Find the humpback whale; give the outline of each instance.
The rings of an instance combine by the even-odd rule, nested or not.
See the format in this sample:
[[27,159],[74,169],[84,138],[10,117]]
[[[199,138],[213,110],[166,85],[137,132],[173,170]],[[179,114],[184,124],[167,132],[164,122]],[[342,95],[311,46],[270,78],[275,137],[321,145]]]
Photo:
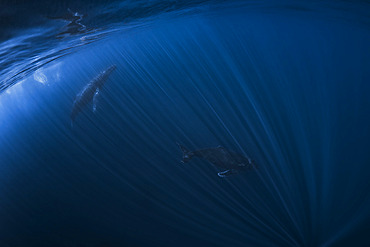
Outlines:
[[191,151],[182,145],[177,143],[181,150],[183,154],[181,162],[186,163],[190,161],[193,157],[197,157],[205,160],[212,164],[216,167],[225,170],[218,173],[218,177],[227,177],[231,175],[239,173],[239,172],[251,169],[255,167],[254,161],[242,155],[232,151],[220,146],[215,148],[208,148],[192,151]]
[[89,102],[93,101],[93,111],[95,112],[96,108],[97,100],[98,95],[101,88],[107,80],[110,74],[115,70],[116,66],[112,65],[105,70],[103,71],[86,85],[81,92],[77,94],[75,99],[73,105],[70,117],[72,122],[73,124],[73,122],[77,116]]

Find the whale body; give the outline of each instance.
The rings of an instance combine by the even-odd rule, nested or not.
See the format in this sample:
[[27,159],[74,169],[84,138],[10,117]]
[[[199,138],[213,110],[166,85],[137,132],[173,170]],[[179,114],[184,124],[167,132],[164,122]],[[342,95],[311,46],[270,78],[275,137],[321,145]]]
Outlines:
[[81,92],[77,94],[75,99],[73,105],[70,117],[72,122],[73,124],[73,122],[77,116],[83,109],[86,105],[92,101],[93,101],[93,111],[97,110],[96,109],[97,97],[101,88],[107,80],[112,72],[116,69],[116,65],[112,65],[105,70],[103,71],[86,85]]
[[197,157],[207,161],[212,164],[216,167],[225,170],[218,173],[218,177],[226,177],[235,174],[239,173],[239,172],[255,168],[254,161],[242,155],[232,151],[220,146],[215,148],[208,148],[192,151],[191,151],[182,145],[178,144],[183,154],[181,163],[186,163],[190,161],[193,157]]

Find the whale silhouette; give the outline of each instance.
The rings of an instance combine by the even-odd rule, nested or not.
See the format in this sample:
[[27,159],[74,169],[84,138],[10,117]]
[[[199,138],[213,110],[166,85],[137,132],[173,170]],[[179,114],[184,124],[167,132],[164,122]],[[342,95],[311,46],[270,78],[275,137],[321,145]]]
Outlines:
[[205,160],[212,164],[216,167],[225,170],[218,173],[218,177],[227,177],[231,175],[239,173],[239,172],[255,168],[254,161],[242,155],[232,151],[220,146],[215,148],[208,148],[192,151],[191,151],[182,145],[177,143],[179,146],[183,154],[181,162],[186,163],[190,161],[193,157],[197,157]]
[[89,102],[93,101],[93,111],[95,112],[96,109],[97,97],[101,88],[107,80],[111,73],[116,69],[116,65],[112,65],[105,70],[103,71],[86,85],[81,92],[77,94],[75,99],[73,105],[70,117],[71,119],[71,123],[72,125],[77,116]]

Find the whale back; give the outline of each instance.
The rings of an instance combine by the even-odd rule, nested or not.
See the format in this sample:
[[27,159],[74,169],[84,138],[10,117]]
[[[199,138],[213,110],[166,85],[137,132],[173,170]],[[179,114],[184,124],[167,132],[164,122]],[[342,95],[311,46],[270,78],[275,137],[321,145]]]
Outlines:
[[116,65],[112,65],[102,72],[93,80],[92,84],[97,87],[94,89],[102,87],[109,77],[112,72],[116,69]]
[[112,65],[105,70],[103,71],[85,86],[82,91],[78,94],[77,95],[74,101],[70,117],[73,122],[77,116],[88,103],[92,101],[95,93],[97,89],[102,87],[109,77],[112,72],[116,69],[116,65]]

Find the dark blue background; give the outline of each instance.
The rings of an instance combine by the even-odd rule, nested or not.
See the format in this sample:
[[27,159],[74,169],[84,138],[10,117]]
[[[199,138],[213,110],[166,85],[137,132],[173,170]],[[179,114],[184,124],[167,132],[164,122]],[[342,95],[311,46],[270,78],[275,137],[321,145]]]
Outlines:
[[[340,11],[315,5],[307,5],[310,10],[299,8],[259,8],[236,3],[223,7],[202,4],[196,12],[195,7],[141,21],[135,28],[123,25],[103,39],[50,63],[0,95],[0,245],[5,246],[369,246],[370,214],[370,128],[370,83],[370,37],[368,24],[353,19],[352,12]],[[221,145],[250,157],[258,163],[258,170],[223,179],[217,176],[218,170],[205,162],[195,159],[187,164],[180,164],[181,154],[176,141],[194,149]],[[69,116],[75,95],[97,74],[112,64],[118,65],[101,91],[97,112],[93,113],[89,104],[71,128]]]

